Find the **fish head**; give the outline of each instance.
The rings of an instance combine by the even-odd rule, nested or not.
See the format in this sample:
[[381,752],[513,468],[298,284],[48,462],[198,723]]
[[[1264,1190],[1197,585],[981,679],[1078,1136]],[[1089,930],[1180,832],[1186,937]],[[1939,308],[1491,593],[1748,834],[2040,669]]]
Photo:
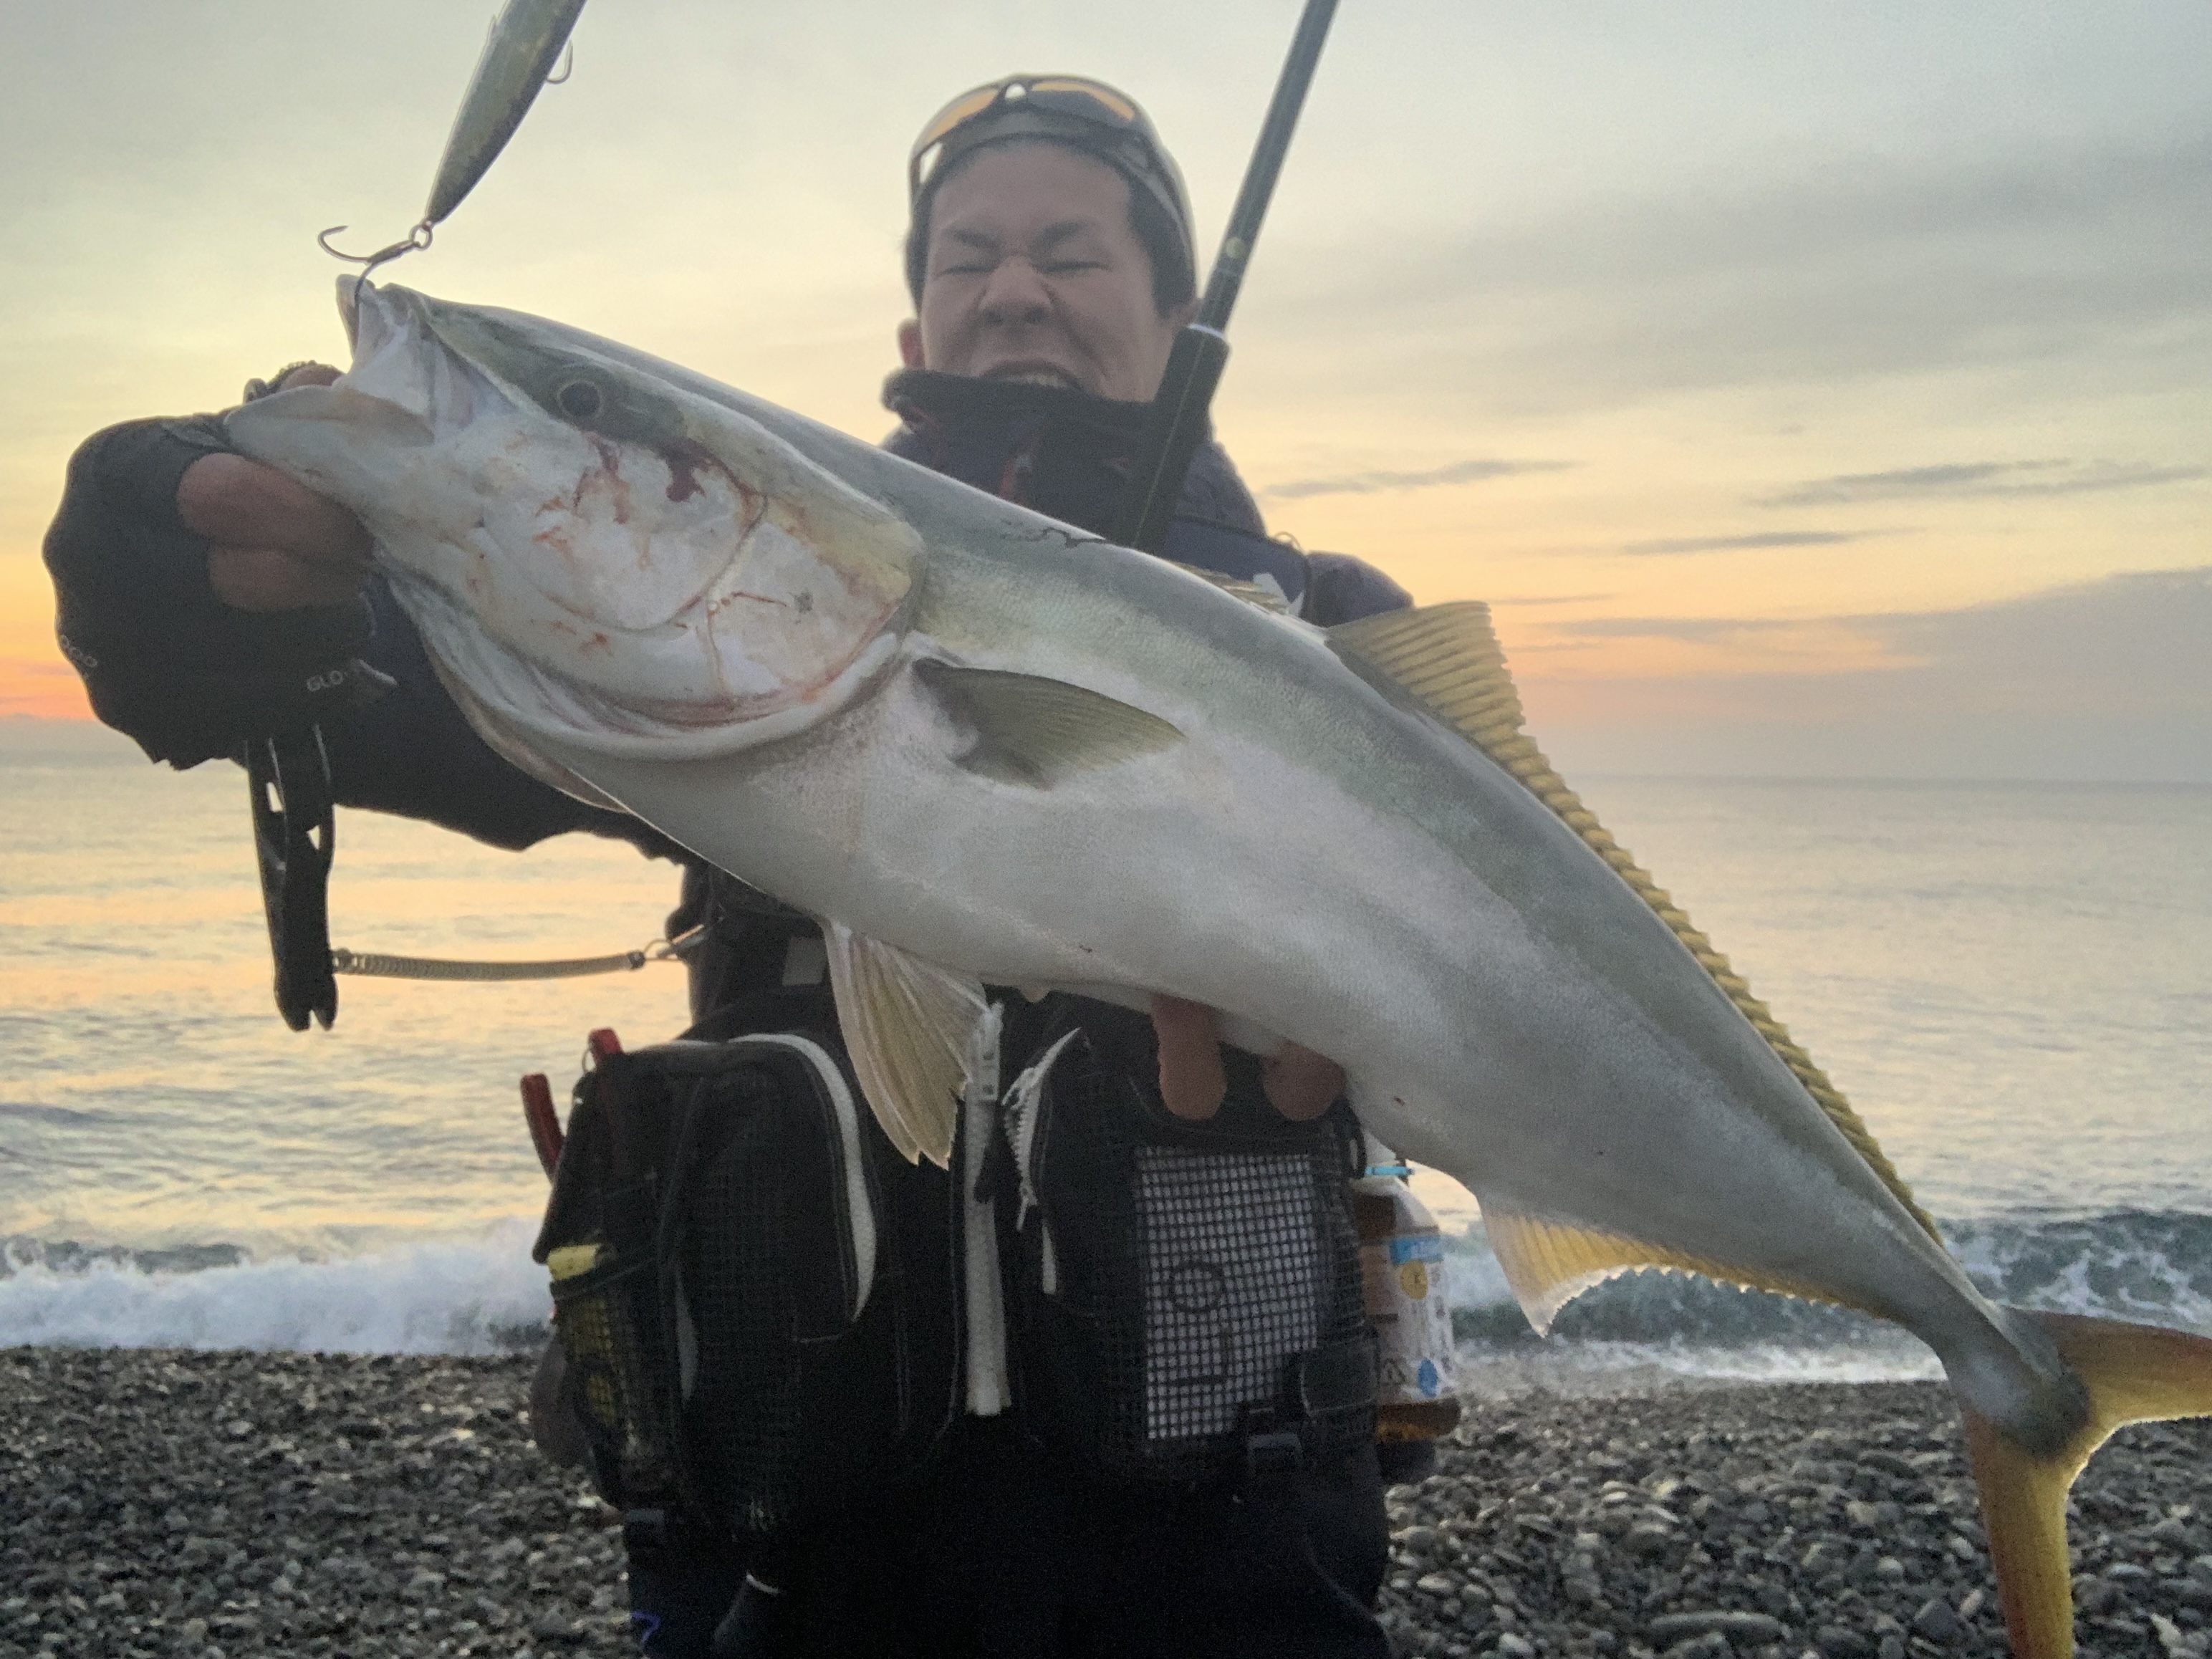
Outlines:
[[599,753],[673,757],[727,752],[799,731],[841,707],[892,654],[919,573],[921,538],[896,513],[832,476],[756,422],[541,319],[439,301],[396,286],[374,287],[347,279],[340,286],[356,349],[352,368],[329,387],[300,387],[244,405],[228,419],[234,444],[356,512],[375,538],[376,556],[470,717],[510,741],[538,738]]

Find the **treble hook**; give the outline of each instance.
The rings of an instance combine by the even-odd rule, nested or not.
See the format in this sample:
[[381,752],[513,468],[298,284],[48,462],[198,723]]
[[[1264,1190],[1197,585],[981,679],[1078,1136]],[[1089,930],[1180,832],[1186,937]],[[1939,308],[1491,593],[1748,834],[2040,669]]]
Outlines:
[[558,73],[547,76],[543,84],[549,86],[563,84],[569,79],[573,70],[574,52],[572,40],[564,46]]
[[343,262],[359,264],[363,267],[357,277],[357,286],[365,284],[375,269],[409,252],[428,248],[434,238],[434,222],[427,219],[416,224],[405,237],[368,256],[349,254],[333,246],[330,239],[349,228],[343,224],[328,228],[317,235],[318,245],[327,253]]

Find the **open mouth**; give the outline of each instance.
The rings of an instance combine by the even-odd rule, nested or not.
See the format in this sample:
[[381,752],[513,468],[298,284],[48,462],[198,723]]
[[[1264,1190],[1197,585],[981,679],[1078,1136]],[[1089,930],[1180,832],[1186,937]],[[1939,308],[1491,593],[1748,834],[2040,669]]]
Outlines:
[[1065,369],[1054,364],[1035,362],[1021,362],[995,367],[987,370],[981,377],[1021,384],[1052,386],[1073,391],[1083,390],[1076,377]]

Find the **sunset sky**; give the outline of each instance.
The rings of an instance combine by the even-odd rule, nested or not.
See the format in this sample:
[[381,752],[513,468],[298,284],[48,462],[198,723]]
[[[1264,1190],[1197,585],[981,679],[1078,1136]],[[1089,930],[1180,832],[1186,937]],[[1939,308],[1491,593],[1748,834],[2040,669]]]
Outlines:
[[[1277,530],[1375,560],[1426,600],[1492,599],[1540,737],[1571,769],[2212,781],[2212,8],[2197,0],[2131,3],[1478,3],[1476,0],[1346,0],[1237,317],[1218,424]],[[547,313],[665,356],[872,439],[890,424],[877,397],[907,303],[896,271],[906,145],[952,93],[1013,70],[1080,70],[1144,99],[1184,165],[1209,256],[1298,10],[1295,1],[744,4],[722,0],[593,0],[576,33],[577,62],[434,246],[391,274],[434,293]],[[377,246],[414,222],[489,9],[426,0],[348,6],[275,0],[0,0],[10,70],[0,139],[0,714],[83,718],[82,695],[56,650],[39,543],[76,442],[115,419],[222,406],[250,375],[343,348],[317,229],[346,222],[345,246]]]

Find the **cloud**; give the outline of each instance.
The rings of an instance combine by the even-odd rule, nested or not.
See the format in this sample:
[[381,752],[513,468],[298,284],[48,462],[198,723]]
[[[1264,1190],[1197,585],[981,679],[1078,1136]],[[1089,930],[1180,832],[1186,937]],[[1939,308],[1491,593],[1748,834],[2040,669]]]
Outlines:
[[1753,499],[1752,504],[1769,507],[1792,507],[1902,500],[2051,496],[2142,488],[2212,477],[2212,468],[2102,462],[2078,463],[2066,459],[1942,464],[1870,473],[1841,475],[1807,482],[1775,495]]
[[[2095,384],[2189,391],[2201,386],[2212,349],[2212,130],[2159,147],[2060,147],[1987,162],[1863,157],[1662,197],[1585,199],[1551,217],[1407,249],[1394,265],[1379,266],[1372,250],[1308,261],[1307,329],[1316,372],[1468,397],[1517,416],[1623,407],[1686,392],[1753,386],[1835,392],[1853,383],[1971,370],[2067,368]],[[1354,306],[1368,325],[1347,331],[1341,320]]]
[[1729,536],[1651,540],[1629,544],[1620,550],[1625,553],[1638,556],[1679,555],[1724,550],[1747,550],[1828,545],[1859,541],[1887,532],[1865,532],[1804,531],[1762,532]]
[[1841,614],[1808,617],[1640,617],[1589,618],[1550,624],[1554,635],[1577,638],[1658,638],[1698,643],[1806,632],[1844,630],[1886,647],[1900,665],[1917,668],[1971,663],[1978,673],[1996,679],[2063,686],[2070,672],[2098,676],[2137,697],[2149,694],[2162,673],[2177,697],[2195,696],[2212,712],[2212,654],[2203,646],[2212,636],[2212,564],[2199,568],[2122,574],[1994,602],[1946,611]]
[[1422,471],[1382,471],[1296,481],[1270,486],[1260,492],[1263,499],[1289,500],[1335,494],[1370,494],[1405,491],[1484,481],[1498,477],[1567,470],[1580,464],[1569,461],[1519,461],[1495,459],[1476,459]]
[[1691,643],[1709,643],[1778,630],[1802,629],[1808,624],[1797,619],[1630,617],[1591,618],[1553,625],[1553,635],[1571,639],[1642,638],[1674,640]]
[[[1563,761],[1584,769],[1908,777],[2069,778],[2212,782],[2212,566],[2124,574],[1957,610],[1785,619],[1663,617],[1592,619],[1554,625],[1554,637],[1587,640],[1654,638],[1706,646],[1744,645],[1753,670],[1632,678],[1545,681],[1540,671],[1522,676],[1539,732]],[[1834,672],[1774,672],[1796,641],[1853,646],[1861,665]]]

